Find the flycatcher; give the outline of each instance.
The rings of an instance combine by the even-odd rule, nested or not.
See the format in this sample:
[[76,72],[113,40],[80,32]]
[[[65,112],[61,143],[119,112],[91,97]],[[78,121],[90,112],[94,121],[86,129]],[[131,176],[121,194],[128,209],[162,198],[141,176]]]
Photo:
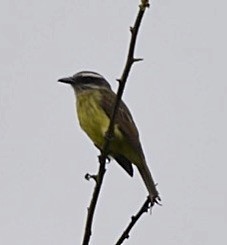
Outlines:
[[[108,129],[111,115],[116,97],[116,95],[112,90],[110,85],[103,76],[97,73],[89,71],[82,71],[70,77],[59,79],[59,82],[70,84],[73,88],[76,96],[76,105],[79,122],[81,127],[93,142],[98,149],[101,151],[105,140],[105,135]],[[121,100],[116,117],[114,128],[114,136],[110,143],[108,155],[112,156],[126,171],[131,176],[133,176],[133,170],[132,163],[137,167],[142,178],[147,188],[151,201],[156,201],[160,199],[159,195],[145,159],[145,157],[140,143],[138,131],[134,122],[131,114],[125,103]]]

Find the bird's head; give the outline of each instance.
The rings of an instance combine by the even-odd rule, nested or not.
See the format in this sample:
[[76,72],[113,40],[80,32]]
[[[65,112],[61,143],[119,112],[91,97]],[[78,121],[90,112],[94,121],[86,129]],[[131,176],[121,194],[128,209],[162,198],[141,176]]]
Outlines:
[[89,71],[81,71],[70,77],[62,78],[58,80],[58,82],[67,83],[65,84],[70,84],[74,89],[77,92],[83,91],[89,89],[111,89],[111,87],[104,77],[99,74],[95,72]]

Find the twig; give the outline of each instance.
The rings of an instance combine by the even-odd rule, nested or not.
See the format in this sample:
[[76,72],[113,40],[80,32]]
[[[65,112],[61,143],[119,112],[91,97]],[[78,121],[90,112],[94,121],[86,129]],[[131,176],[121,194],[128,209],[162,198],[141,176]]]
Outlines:
[[101,188],[103,180],[104,175],[106,170],[105,167],[105,158],[104,161],[100,160],[101,156],[100,155],[99,159],[100,162],[98,174],[94,176],[94,175],[88,177],[88,175],[85,175],[89,178],[93,178],[96,182],[96,183],[93,194],[88,210],[87,219],[86,223],[84,236],[82,245],[86,245],[89,244],[89,241],[92,233],[91,230],[94,214],[98,198]]
[[115,245],[119,245],[123,243],[125,239],[128,239],[129,237],[129,233],[130,231],[139,219],[143,213],[147,212],[154,204],[155,203],[151,204],[150,199],[149,197],[148,197],[141,208],[136,215],[132,216],[131,219],[130,223],[129,224],[122,234],[121,236]]
[[109,126],[105,136],[105,140],[103,148],[99,157],[99,162],[100,164],[98,173],[96,179],[96,183],[91,201],[88,210],[84,236],[82,245],[86,245],[89,244],[90,239],[92,232],[92,224],[95,210],[98,198],[106,169],[105,168],[106,160],[108,156],[109,147],[111,140],[114,136],[114,125],[117,112],[122,96],[127,79],[131,68],[134,62],[140,61],[141,59],[134,58],[134,53],[136,41],[137,36],[140,25],[146,8],[149,7],[149,1],[141,0],[141,4],[139,6],[139,10],[134,26],[130,28],[131,34],[131,39],[127,58],[125,67],[122,75],[120,79],[118,79],[119,85],[115,103],[114,104]]

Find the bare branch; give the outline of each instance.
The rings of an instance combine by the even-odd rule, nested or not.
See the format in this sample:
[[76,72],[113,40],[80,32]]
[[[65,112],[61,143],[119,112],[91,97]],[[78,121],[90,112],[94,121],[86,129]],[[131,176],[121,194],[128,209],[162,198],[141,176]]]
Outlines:
[[[105,158],[102,158],[102,160],[100,160],[100,162],[98,174],[97,174],[95,179],[96,183],[93,194],[90,204],[88,208],[87,220],[86,223],[84,236],[82,245],[86,245],[90,243],[89,242],[92,232],[91,229],[95,210],[98,198],[101,188],[103,180],[104,175],[106,170],[105,167]],[[101,159],[101,156],[100,157]]]
[[128,239],[129,237],[129,233],[130,231],[139,219],[143,213],[147,212],[154,204],[153,202],[151,205],[150,198],[148,197],[141,208],[140,209],[137,214],[131,217],[131,220],[129,224],[122,234],[121,236],[115,245],[119,245],[123,243],[125,239]]
[[96,183],[91,201],[88,210],[84,236],[82,245],[86,245],[89,244],[90,239],[92,232],[92,224],[95,210],[98,198],[101,188],[104,176],[106,170],[105,168],[106,160],[108,157],[108,153],[111,140],[114,136],[114,125],[117,112],[123,93],[128,76],[132,66],[134,62],[141,60],[134,58],[134,53],[136,42],[138,31],[145,11],[148,6],[149,8],[149,1],[141,0],[141,4],[139,6],[139,11],[133,27],[130,28],[131,34],[131,39],[129,47],[128,54],[125,66],[121,78],[117,81],[119,81],[119,85],[115,103],[113,107],[113,111],[111,117],[109,127],[106,133],[105,142],[103,148],[99,157],[99,161],[100,165],[96,180]]

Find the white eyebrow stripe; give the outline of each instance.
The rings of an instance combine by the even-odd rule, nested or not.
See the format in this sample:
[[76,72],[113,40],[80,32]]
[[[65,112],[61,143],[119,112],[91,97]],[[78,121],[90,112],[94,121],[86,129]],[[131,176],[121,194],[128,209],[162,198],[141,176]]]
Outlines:
[[86,84],[82,86],[84,87],[94,89],[100,89],[100,86],[92,84]]
[[85,77],[101,78],[104,78],[100,75],[95,73],[89,72],[82,72],[80,75],[80,76]]

